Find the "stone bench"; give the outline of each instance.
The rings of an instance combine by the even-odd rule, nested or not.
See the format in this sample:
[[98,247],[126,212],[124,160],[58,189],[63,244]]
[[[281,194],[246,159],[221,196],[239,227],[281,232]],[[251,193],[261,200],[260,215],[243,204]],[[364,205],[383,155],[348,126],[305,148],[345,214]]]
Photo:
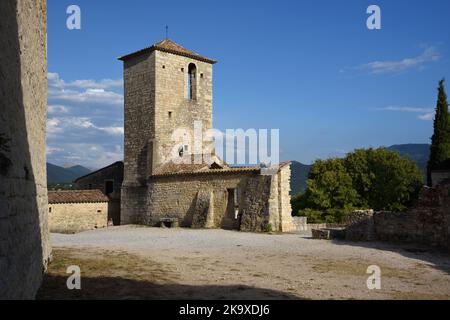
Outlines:
[[175,228],[179,227],[179,223],[178,218],[162,218],[158,221],[160,221],[160,227],[165,228]]
[[345,229],[343,228],[323,228],[321,229],[312,229],[312,235],[313,239],[320,239],[324,240],[341,239],[341,240],[345,239]]

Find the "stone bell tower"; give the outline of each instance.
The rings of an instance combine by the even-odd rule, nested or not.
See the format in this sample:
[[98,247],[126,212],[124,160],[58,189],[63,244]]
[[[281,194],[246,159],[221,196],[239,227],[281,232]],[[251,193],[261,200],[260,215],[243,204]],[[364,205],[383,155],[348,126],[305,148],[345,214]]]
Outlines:
[[119,58],[124,64],[125,132],[124,157],[124,179],[122,197],[122,213],[126,217],[127,205],[137,193],[143,192],[148,179],[158,167],[169,161],[178,147],[179,154],[196,153],[190,140],[179,146],[173,139],[174,132],[188,132],[193,138],[194,123],[200,124],[204,132],[212,127],[212,66],[217,62],[186,49],[169,39],[166,39],[149,47]]

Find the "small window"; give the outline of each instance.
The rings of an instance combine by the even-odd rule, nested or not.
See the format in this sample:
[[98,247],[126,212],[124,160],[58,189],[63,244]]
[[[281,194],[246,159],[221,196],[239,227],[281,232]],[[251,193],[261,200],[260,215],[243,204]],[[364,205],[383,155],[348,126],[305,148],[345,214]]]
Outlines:
[[189,152],[189,146],[187,145],[182,146],[180,147],[178,153],[179,151],[179,156],[182,157],[188,152]]
[[165,65],[163,65],[162,68],[165,69]]
[[103,211],[101,210],[97,210],[97,213],[101,213]]
[[52,211],[52,207],[49,207],[49,213],[53,212]]
[[197,74],[196,76],[197,71],[196,66],[195,64],[191,63],[188,68],[188,89],[189,99],[192,100],[196,100],[197,98],[197,89],[196,80]]
[[184,72],[184,68],[181,68],[181,72]]
[[168,114],[169,120],[172,116],[172,112],[170,111],[169,110]]
[[202,79],[204,77],[203,73],[201,73],[200,76]]
[[114,181],[112,180],[109,180],[105,181],[105,194],[108,195],[112,194],[114,191]]

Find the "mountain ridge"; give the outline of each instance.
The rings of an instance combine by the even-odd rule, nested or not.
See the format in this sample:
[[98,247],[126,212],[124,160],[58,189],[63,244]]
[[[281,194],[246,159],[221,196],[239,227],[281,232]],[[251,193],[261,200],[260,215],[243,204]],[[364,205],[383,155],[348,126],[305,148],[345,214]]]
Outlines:
[[[403,156],[407,157],[416,163],[423,175],[425,180],[427,173],[427,165],[430,153],[430,144],[415,144],[412,143],[408,144],[396,144],[386,148],[389,150],[399,152]],[[306,190],[308,174],[311,169],[312,165],[307,165],[297,161],[291,161],[291,194],[295,195]]]

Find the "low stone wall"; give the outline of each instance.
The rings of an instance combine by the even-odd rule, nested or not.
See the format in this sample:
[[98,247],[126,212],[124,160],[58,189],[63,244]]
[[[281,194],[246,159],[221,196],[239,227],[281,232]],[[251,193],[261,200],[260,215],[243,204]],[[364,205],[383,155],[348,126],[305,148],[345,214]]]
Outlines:
[[306,231],[308,230],[307,217],[300,217],[296,216],[298,217],[292,217],[293,229],[293,231],[299,232],[302,231]]
[[367,210],[365,211],[356,211],[347,216],[347,225],[345,239],[351,241],[369,241],[376,240],[376,237],[374,225],[374,210]]
[[424,244],[438,247],[442,247],[450,249],[450,179],[434,188],[424,187],[421,192],[419,198],[414,205],[410,207],[407,211],[398,213],[390,212],[381,212],[361,211],[353,213],[348,216],[348,225],[346,231],[346,239],[354,241],[366,241],[377,240],[397,242],[407,242]]
[[49,205],[49,223],[51,232],[60,233],[71,233],[84,231],[107,227],[108,217],[108,202],[103,202],[101,203],[74,203],[52,204]]

